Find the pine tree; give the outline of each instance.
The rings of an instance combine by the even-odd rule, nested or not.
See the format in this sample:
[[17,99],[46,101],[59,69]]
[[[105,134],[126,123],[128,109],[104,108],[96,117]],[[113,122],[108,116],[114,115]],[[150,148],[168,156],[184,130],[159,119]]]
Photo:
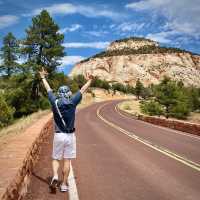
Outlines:
[[144,88],[144,87],[141,81],[138,79],[136,83],[135,89],[135,93],[137,97],[138,100],[141,95]]
[[64,55],[64,47],[60,44],[62,44],[64,39],[64,35],[58,32],[59,28],[57,24],[55,23],[46,10],[42,10],[40,14],[32,18],[32,24],[26,31],[27,35],[23,43],[24,48],[23,48],[22,52],[27,56],[28,60],[26,64],[27,65],[31,66],[32,71],[36,73],[34,78],[32,90],[34,98],[38,96],[38,91],[39,77],[37,72],[43,67],[50,75],[51,76],[56,69],[56,67],[60,64],[59,61]]
[[13,72],[15,72],[16,69],[19,64],[16,62],[18,58],[17,56],[18,50],[19,52],[19,47],[18,42],[14,35],[10,32],[4,37],[3,42],[3,47],[1,49],[1,58],[3,61],[3,62],[0,67],[0,73],[7,75],[9,78]]
[[183,88],[180,87],[176,82],[171,80],[167,77],[165,77],[161,82],[159,85],[155,86],[155,93],[156,101],[163,106],[164,106],[165,110],[165,115],[167,119],[170,116],[179,118],[183,118],[189,114],[190,110],[189,105],[189,101],[187,96]]

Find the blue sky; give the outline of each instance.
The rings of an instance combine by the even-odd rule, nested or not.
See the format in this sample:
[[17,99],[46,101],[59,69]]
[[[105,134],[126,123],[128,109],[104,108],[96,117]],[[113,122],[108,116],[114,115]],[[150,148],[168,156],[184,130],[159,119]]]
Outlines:
[[196,53],[200,53],[200,4],[199,0],[112,0],[86,0],[82,1],[74,0],[41,0],[0,0],[0,46],[2,46],[2,38],[9,32],[13,32],[18,39],[25,38],[25,30],[31,23],[31,18],[43,9],[48,10],[60,28],[60,30],[65,36],[64,46],[68,56],[64,57],[60,69],[69,72],[73,64],[81,60],[104,50],[111,41],[121,38],[132,36],[137,36],[146,37],[157,41],[164,46],[170,46],[182,48]]

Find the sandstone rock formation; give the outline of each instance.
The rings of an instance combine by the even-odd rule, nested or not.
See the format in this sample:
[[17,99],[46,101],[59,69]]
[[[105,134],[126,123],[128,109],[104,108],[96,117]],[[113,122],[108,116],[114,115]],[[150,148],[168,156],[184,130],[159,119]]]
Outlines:
[[[98,55],[81,62],[75,65],[70,74],[72,76],[78,74],[84,74],[87,72],[91,72],[101,78],[111,82],[118,82],[128,84],[135,85],[138,78],[142,81],[144,85],[148,85],[152,83],[156,84],[165,76],[167,76],[174,80],[182,80],[185,85],[192,85],[200,88],[200,55],[193,55],[192,53],[180,50],[174,49],[167,49],[158,47],[158,44],[155,42],[143,39],[138,40],[136,39],[126,39],[111,43],[106,52],[103,52],[103,54]],[[149,53],[140,53],[143,52],[140,48],[147,49]]]

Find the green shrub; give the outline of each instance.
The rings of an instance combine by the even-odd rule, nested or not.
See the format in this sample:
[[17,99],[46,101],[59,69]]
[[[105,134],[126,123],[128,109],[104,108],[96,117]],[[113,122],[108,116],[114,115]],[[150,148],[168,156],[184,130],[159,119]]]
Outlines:
[[158,115],[159,116],[163,114],[163,109],[161,105],[157,102],[153,100],[152,100],[145,102],[146,101],[142,101],[140,105],[141,111],[145,114],[152,115],[150,116],[154,115]]
[[170,110],[170,114],[168,114],[172,117],[174,117],[178,119],[186,119],[187,117],[190,113],[190,109],[188,105],[188,103],[187,105],[184,101],[182,102],[178,102],[177,105],[173,106],[172,110],[171,108]]
[[40,96],[39,105],[40,109],[44,110],[50,108],[50,104],[48,99],[47,98],[42,96],[41,98]]
[[8,125],[9,124],[13,121],[13,117],[14,109],[12,107],[8,106],[8,105],[5,100],[2,96],[1,94],[0,97],[0,112],[1,110],[0,115],[0,128],[1,128]]
[[109,82],[105,80],[102,80],[97,77],[95,77],[92,82],[91,87],[95,87],[102,88],[106,90],[109,90],[110,88]]

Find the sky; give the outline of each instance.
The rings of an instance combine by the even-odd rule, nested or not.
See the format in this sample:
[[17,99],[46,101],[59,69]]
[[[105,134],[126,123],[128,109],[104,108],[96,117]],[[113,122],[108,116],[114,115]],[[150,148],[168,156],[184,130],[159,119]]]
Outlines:
[[61,64],[57,69],[69,73],[73,65],[77,62],[105,50],[109,43],[117,39],[126,38],[131,36],[144,37],[157,41],[162,46],[176,47],[188,50],[200,54],[200,0],[108,0],[78,0],[23,0],[0,0],[0,48],[2,45],[2,39],[8,32],[12,32],[18,40],[25,38],[25,30],[31,23],[32,17],[38,14],[42,9],[46,9],[51,15],[60,28],[60,32],[64,34],[65,37],[63,45],[67,55],[62,59]]

